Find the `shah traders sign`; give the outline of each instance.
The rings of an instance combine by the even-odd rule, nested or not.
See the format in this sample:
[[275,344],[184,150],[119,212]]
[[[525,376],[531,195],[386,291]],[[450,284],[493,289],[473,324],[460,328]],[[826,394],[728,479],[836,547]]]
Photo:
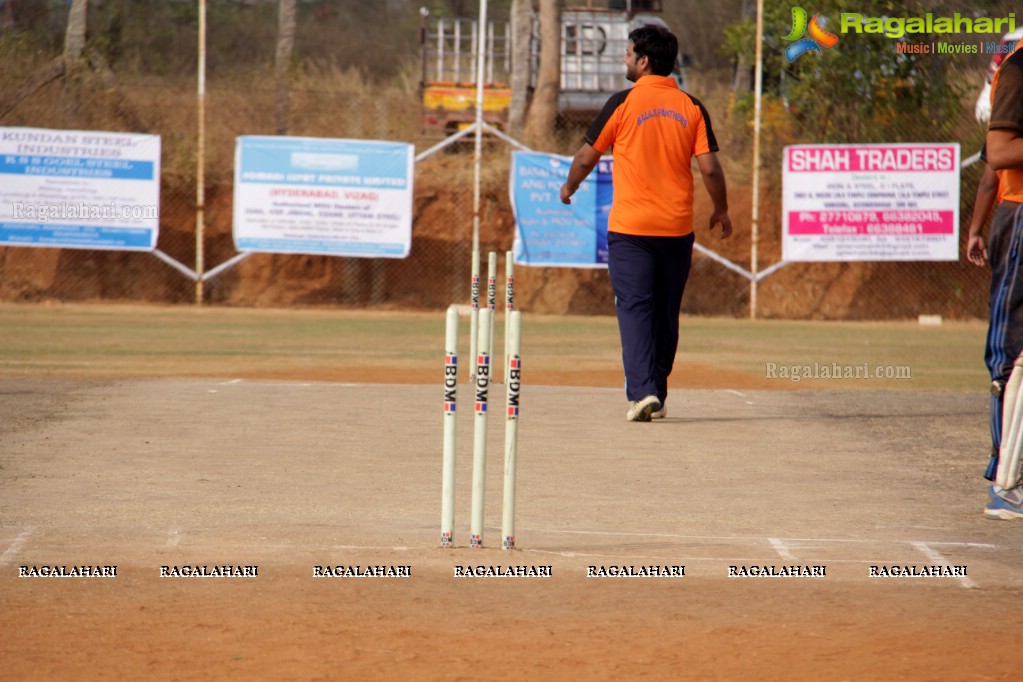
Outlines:
[[159,222],[161,140],[159,136],[126,133],[28,128],[0,128],[0,246],[15,246],[150,251],[156,248]]
[[958,261],[959,185],[960,146],[956,143],[900,144],[862,145],[798,145],[785,147],[783,161],[783,261]]
[[405,258],[411,247],[413,173],[414,169],[413,146],[406,143],[379,141],[261,136],[237,137],[235,163],[234,238],[237,250],[318,255]]

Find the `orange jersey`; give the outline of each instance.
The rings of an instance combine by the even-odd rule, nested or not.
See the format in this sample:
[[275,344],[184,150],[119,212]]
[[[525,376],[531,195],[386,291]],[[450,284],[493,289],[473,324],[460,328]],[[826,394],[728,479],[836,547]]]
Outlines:
[[[1013,53],[1004,60],[993,77],[991,88],[991,99],[992,109],[988,129],[1011,129],[1023,137],[1023,50],[1020,49],[1023,44],[1022,39],[1016,46]],[[1023,204],[1023,168],[1009,168],[996,171],[998,178],[998,201],[1007,200]]]
[[691,166],[692,157],[718,150],[708,114],[700,102],[678,88],[676,82],[670,77],[646,75],[638,79],[632,88],[612,95],[585,136],[584,140],[602,154],[613,146],[614,164],[612,174],[614,196],[608,224],[609,231],[639,236],[683,236],[692,233],[694,184]]

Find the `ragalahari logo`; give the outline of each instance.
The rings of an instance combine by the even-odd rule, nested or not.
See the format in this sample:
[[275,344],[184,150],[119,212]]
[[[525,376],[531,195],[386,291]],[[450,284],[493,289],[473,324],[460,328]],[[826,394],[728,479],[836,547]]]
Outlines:
[[[793,63],[806,52],[815,51],[820,54],[823,48],[827,49],[835,45],[839,40],[838,36],[824,29],[820,23],[828,20],[816,13],[811,20],[807,23],[807,13],[802,7],[792,7],[792,29],[789,35],[783,38],[787,41],[797,41],[786,48],[785,54],[789,62]],[[805,33],[809,33],[809,37],[803,37]]]

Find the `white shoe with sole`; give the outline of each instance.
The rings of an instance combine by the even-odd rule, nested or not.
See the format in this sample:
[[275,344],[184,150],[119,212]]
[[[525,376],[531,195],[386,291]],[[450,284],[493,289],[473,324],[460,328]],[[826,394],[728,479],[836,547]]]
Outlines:
[[628,421],[645,422],[649,422],[653,412],[661,410],[661,404],[658,398],[654,395],[648,395],[640,400],[631,402],[626,416]]

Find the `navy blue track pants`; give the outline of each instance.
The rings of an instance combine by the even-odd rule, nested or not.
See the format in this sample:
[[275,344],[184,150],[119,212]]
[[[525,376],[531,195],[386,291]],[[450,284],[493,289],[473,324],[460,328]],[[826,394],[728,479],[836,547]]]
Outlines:
[[682,237],[647,237],[608,232],[608,269],[614,293],[621,340],[627,399],[631,401],[639,400],[648,395],[656,395],[663,403],[667,395],[667,381],[672,369],[678,345],[679,311],[691,264],[695,234]]
[[[1004,200],[998,207],[991,223],[988,242],[988,254],[992,269],[990,297],[989,326],[986,343],[985,361],[993,381],[1007,381],[1017,357],[1023,349],[1023,204]],[[1003,402],[1000,397],[991,396],[991,434],[994,453],[1000,448]],[[985,476],[993,478],[996,461],[993,457]]]

